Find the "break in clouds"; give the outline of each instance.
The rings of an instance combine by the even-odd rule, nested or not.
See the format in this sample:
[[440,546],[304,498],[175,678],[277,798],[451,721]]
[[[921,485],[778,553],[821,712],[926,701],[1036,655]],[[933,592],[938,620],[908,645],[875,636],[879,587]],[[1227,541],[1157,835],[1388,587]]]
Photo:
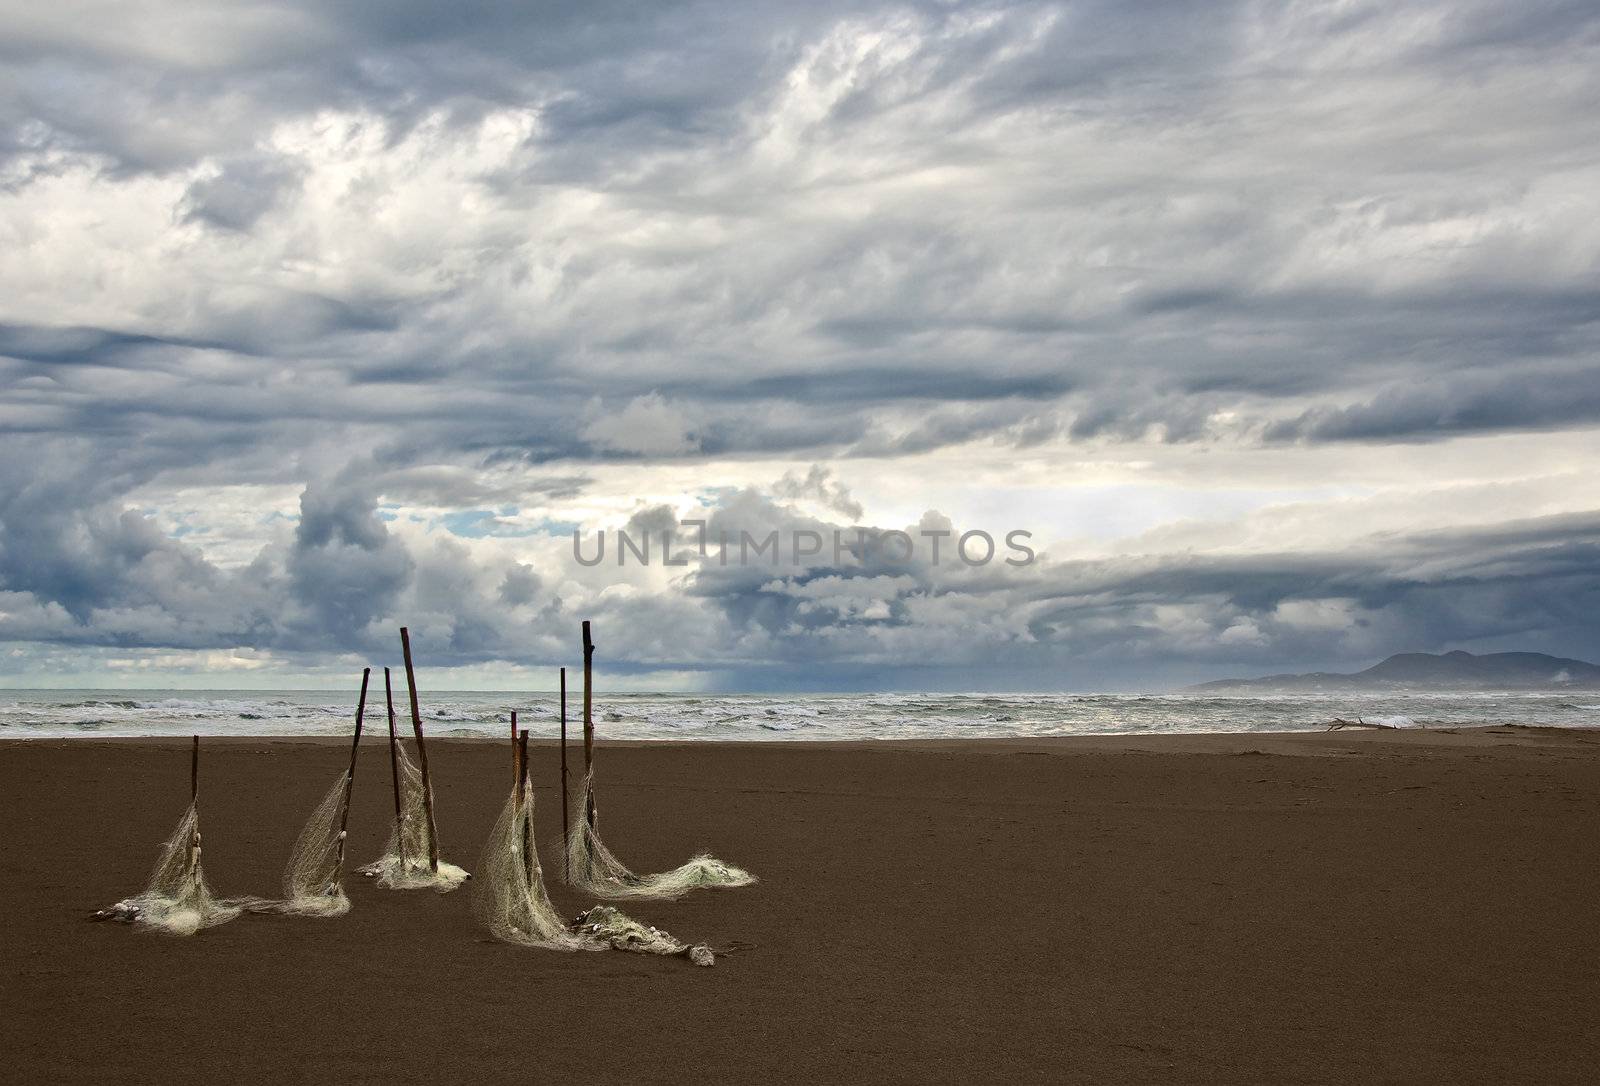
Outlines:
[[[358,660],[388,660],[403,620],[444,683],[538,682],[572,655],[577,619],[594,618],[603,662],[641,686],[1150,688],[1238,672],[1361,666],[1392,651],[1523,648],[1594,658],[1600,626],[1600,363],[1600,14],[1571,3],[563,5],[10,5],[0,48],[0,680],[320,684]],[[571,560],[572,532],[654,531],[691,517],[738,532],[1031,531],[1039,560],[1022,569],[827,552],[777,564],[587,567]]]

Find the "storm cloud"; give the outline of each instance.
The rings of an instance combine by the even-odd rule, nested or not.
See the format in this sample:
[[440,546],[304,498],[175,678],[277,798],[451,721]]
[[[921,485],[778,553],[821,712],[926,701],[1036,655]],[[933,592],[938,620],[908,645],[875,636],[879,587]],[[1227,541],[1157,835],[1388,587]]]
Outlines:
[[[1586,471],[1600,436],[1600,12],[1557,3],[1296,4],[929,3],[500,5],[393,3],[5,6],[0,46],[0,628],[5,681],[87,676],[172,653],[236,651],[294,675],[387,651],[402,620],[439,665],[532,667],[567,660],[577,618],[604,619],[610,662],[636,676],[728,685],[1153,686],[1221,671],[1345,666],[1404,649],[1528,647],[1594,657],[1597,486]],[[569,535],[695,517],[740,528],[1034,530],[1041,560],[1026,569],[808,562],[798,569],[578,566]]]

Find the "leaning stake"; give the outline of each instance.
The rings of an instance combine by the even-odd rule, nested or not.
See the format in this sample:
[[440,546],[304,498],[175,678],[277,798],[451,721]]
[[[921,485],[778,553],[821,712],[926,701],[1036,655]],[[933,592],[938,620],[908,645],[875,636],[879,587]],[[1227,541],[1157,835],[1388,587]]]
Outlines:
[[[522,835],[521,846],[528,887],[533,887],[536,874],[531,828],[532,811],[528,810],[522,820]],[[519,807],[527,805],[529,800],[527,783],[528,779],[527,734],[525,729],[518,738],[518,755],[519,777],[516,783]]]
[[[192,738],[191,761],[191,808],[197,808],[198,792],[200,736],[195,734]],[[197,816],[192,826],[188,845],[187,868],[192,877],[197,868],[200,846]]]
[[[387,714],[395,812],[395,826],[401,828],[404,822],[398,761],[398,743],[392,697],[391,669],[385,666],[384,671]],[[405,869],[405,858],[404,835],[402,827],[397,837],[399,862],[401,871]]]
[[562,839],[563,843],[564,873],[570,881],[570,863],[566,859],[566,843],[569,837],[569,824],[568,811],[569,807],[568,788],[567,748],[567,707],[566,670],[564,666],[559,669],[560,681],[560,751],[563,831]]
[[525,742],[519,750],[518,736],[513,729],[511,746],[514,774],[512,801],[512,808],[514,812],[520,812],[524,798],[521,784],[523,777],[522,766]]
[[[591,636],[591,622],[585,619],[582,623],[582,633],[584,660],[583,716],[585,768],[586,779],[592,774],[593,744],[592,699],[592,662],[594,647]],[[595,811],[591,793],[586,803],[585,819],[591,830],[595,827]]]
[[423,801],[428,825],[430,870],[437,875],[439,868],[438,848],[431,782],[418,701],[408,629],[401,626],[400,633],[409,692],[411,715],[419,752],[419,760],[423,786]]
[[346,777],[337,847],[337,865],[336,872],[342,873],[345,850],[346,833],[358,753],[364,718],[364,711],[371,668],[363,669],[363,676],[356,717],[349,766]]

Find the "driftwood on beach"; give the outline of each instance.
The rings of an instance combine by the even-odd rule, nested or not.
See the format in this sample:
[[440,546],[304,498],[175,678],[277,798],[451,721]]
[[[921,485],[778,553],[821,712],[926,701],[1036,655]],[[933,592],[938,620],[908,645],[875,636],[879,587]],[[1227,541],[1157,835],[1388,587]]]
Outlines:
[[1398,730],[1398,725],[1373,722],[1367,722],[1360,716],[1353,720],[1341,718],[1334,718],[1327,726],[1325,730],[1330,732],[1347,728],[1364,728],[1388,730]]

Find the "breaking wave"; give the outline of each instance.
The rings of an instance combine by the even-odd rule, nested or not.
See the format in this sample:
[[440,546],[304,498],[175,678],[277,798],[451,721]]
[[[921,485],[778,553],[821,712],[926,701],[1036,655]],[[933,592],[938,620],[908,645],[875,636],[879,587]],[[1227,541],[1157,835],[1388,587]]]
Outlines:
[[[619,739],[793,740],[914,739],[1319,730],[1335,717],[1405,728],[1519,723],[1561,726],[1600,726],[1600,705],[1566,696],[1527,694],[1427,694],[1247,696],[925,693],[795,695],[699,694],[609,694],[596,697],[594,717],[601,737]],[[355,689],[340,692],[180,691],[0,691],[0,728],[11,737],[208,735],[295,736],[347,734],[354,713]],[[559,706],[554,693],[424,692],[424,720],[432,735],[503,738],[511,708],[536,738],[558,735]],[[569,692],[569,734],[578,735],[581,698]],[[367,708],[382,719],[382,692]],[[403,724],[410,714],[402,696],[396,708]]]

